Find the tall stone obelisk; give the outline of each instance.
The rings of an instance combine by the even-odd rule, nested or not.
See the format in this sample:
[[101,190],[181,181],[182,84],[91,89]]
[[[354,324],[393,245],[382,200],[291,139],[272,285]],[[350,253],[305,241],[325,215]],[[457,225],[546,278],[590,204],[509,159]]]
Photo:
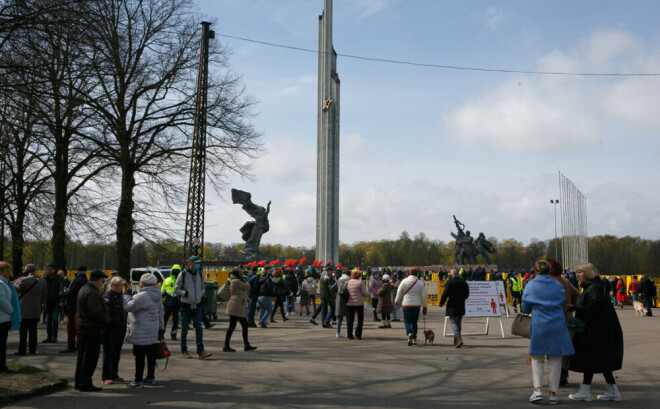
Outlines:
[[340,83],[336,68],[337,55],[332,45],[332,0],[324,0],[324,10],[319,20],[318,85],[317,159],[317,208],[316,231],[316,260],[331,261],[336,265],[339,261],[339,155],[340,151],[339,130],[339,112]]

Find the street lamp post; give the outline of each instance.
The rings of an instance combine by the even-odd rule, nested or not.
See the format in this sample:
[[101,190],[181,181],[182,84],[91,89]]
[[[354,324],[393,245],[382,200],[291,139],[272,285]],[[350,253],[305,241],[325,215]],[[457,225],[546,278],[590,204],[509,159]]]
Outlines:
[[555,258],[557,261],[558,255],[558,245],[557,226],[557,217],[556,207],[558,203],[559,205],[559,200],[557,199],[555,200],[551,199],[550,201],[554,206],[554,216],[555,236]]

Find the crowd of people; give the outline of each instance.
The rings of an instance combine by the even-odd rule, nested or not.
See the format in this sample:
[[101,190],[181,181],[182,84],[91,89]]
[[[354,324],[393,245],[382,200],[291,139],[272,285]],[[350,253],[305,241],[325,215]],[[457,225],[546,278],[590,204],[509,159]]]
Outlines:
[[[46,267],[43,278],[37,276],[33,265],[26,265],[23,276],[11,282],[11,265],[0,261],[0,373],[10,371],[6,364],[6,341],[11,328],[19,331],[18,355],[35,354],[37,349],[37,323],[45,316],[47,336],[42,342],[55,343],[58,339],[58,327],[66,314],[66,347],[61,353],[77,353],[74,387],[81,391],[100,391],[92,380],[103,347],[101,382],[106,385],[125,381],[119,374],[121,352],[124,342],[130,343],[135,361],[135,375],[125,386],[133,389],[155,384],[156,347],[164,338],[170,321],[170,340],[179,341],[181,358],[192,359],[187,343],[189,325],[195,329],[196,358],[203,359],[213,355],[204,348],[203,335],[205,284],[200,258],[192,255],[183,268],[174,264],[170,276],[158,287],[157,277],[148,272],[141,276],[136,294],[116,272],[110,277],[96,268],[88,274],[85,266],[77,267],[75,278],[69,283],[63,271],[56,272],[53,264]],[[514,307],[531,314],[528,362],[531,366],[534,389],[529,401],[538,403],[544,399],[542,388],[545,361],[548,367],[548,400],[551,405],[558,402],[558,387],[567,384],[568,370],[584,374],[579,391],[569,395],[570,400],[592,400],[590,389],[594,374],[603,373],[608,391],[596,397],[601,400],[622,400],[612,372],[622,368],[623,352],[623,335],[614,306],[626,301],[618,294],[631,293],[633,300],[641,299],[650,306],[655,286],[646,275],[639,281],[633,278],[627,288],[620,280],[612,283],[601,278],[592,264],[579,265],[573,277],[565,272],[557,260],[550,258],[536,262],[533,270],[521,277],[511,273],[507,280]],[[229,297],[225,312],[229,320],[222,351],[230,353],[237,351],[229,345],[236,327],[240,323],[244,352],[258,349],[249,343],[249,328],[266,328],[276,323],[275,314],[279,308],[282,321],[307,314],[310,324],[335,329],[335,337],[362,341],[365,316],[365,298],[372,308],[379,329],[392,328],[392,322],[403,321],[407,345],[417,345],[419,318],[427,313],[427,272],[414,267],[407,272],[401,269],[368,270],[341,268],[328,264],[319,273],[315,268],[271,267],[232,270],[229,276]],[[451,269],[441,276],[446,280],[439,304],[444,306],[454,334],[454,347],[461,348],[464,342],[461,330],[470,279],[481,279],[481,272]],[[503,279],[501,274],[493,272],[490,279]]]

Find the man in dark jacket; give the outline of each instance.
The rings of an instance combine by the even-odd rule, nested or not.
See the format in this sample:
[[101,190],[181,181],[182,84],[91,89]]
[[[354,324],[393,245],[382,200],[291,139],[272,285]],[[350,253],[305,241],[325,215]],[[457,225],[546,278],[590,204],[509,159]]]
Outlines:
[[92,377],[97,365],[102,341],[102,334],[109,321],[109,312],[105,301],[100,291],[107,276],[100,269],[93,269],[90,274],[90,280],[78,292],[76,307],[75,324],[79,339],[75,376],[74,388],[84,392],[100,392],[103,388],[95,387],[92,383]]
[[644,275],[639,285],[639,291],[641,295],[643,304],[647,310],[646,316],[652,316],[652,311],[653,299],[655,294],[655,290],[654,283],[648,276],[649,275]]
[[284,278],[284,282],[287,289],[286,302],[286,316],[295,315],[295,297],[298,292],[298,281],[293,268],[289,267],[286,271],[286,275]]
[[42,305],[46,298],[46,286],[43,280],[35,275],[36,267],[32,264],[25,265],[25,275],[14,283],[20,299],[21,319],[19,334],[19,343],[18,350],[14,355],[27,355],[28,343],[29,345],[29,353],[32,355],[36,353],[37,341],[37,328],[42,310]]
[[259,295],[259,277],[257,274],[258,270],[258,266],[254,265],[251,269],[247,275],[246,282],[250,285],[250,289],[247,292],[247,296],[251,301],[248,305],[247,317],[248,327],[257,328],[254,318]]
[[465,314],[465,301],[469,296],[469,285],[458,277],[458,273],[456,269],[451,269],[451,277],[446,283],[439,305],[443,306],[447,301],[446,316],[449,316],[451,325],[454,332],[454,346],[459,349],[463,344],[461,333],[461,322],[462,318]]
[[60,294],[64,288],[63,278],[55,273],[55,265],[51,263],[46,268],[44,274],[44,280],[46,284],[46,290],[47,292],[45,304],[47,331],[47,338],[42,342],[47,343],[53,343],[57,342],[59,318],[59,310]]
[[67,289],[65,294],[66,298],[67,330],[67,347],[63,350],[59,352],[63,353],[76,352],[76,336],[77,338],[75,321],[76,317],[77,299],[78,293],[81,289],[88,281],[86,276],[87,266],[80,266],[76,268],[76,276]]

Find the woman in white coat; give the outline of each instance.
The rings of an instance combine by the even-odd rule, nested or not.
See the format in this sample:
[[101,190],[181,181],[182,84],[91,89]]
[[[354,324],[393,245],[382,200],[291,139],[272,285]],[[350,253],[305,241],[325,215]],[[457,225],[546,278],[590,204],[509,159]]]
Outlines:
[[[156,287],[157,279],[152,273],[143,274],[139,283],[140,292],[133,297],[127,296],[124,301],[124,311],[128,313],[128,323],[126,341],[132,344],[136,367],[134,380],[125,386],[139,389],[144,384],[151,385],[155,384],[155,361],[156,345],[158,341],[160,330],[164,330],[163,306],[160,289]],[[145,356],[147,363],[147,376],[143,379]]]

